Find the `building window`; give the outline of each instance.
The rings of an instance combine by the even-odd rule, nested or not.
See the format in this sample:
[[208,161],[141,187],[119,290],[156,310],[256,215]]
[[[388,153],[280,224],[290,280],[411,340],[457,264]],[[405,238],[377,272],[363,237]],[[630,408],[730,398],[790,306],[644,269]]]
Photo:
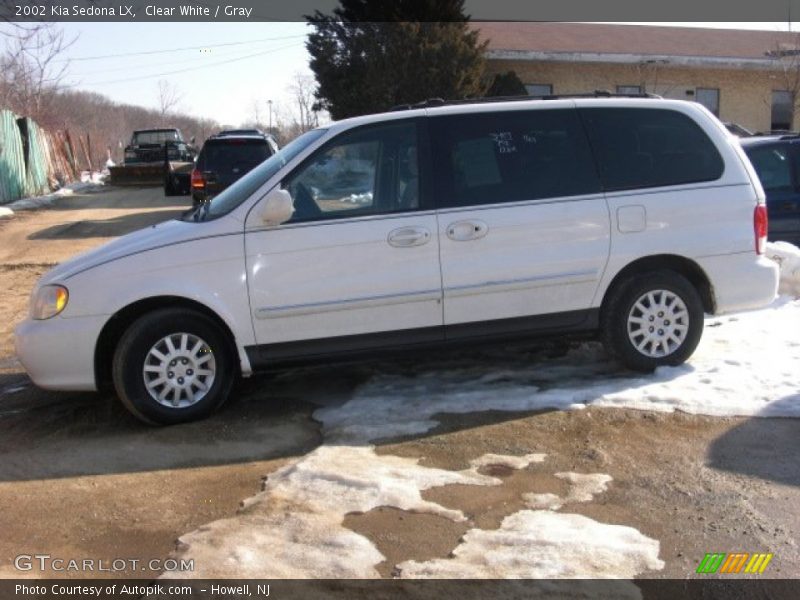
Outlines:
[[549,96],[553,94],[553,88],[552,84],[525,84],[525,87],[529,96]]
[[781,90],[776,90],[772,92],[771,118],[771,130],[791,130],[793,118],[793,100],[791,91]]
[[616,94],[633,95],[639,95],[642,93],[641,86],[635,85],[616,85]]
[[716,88],[697,88],[695,92],[695,101],[704,106],[716,116],[719,117],[719,107],[720,91]]

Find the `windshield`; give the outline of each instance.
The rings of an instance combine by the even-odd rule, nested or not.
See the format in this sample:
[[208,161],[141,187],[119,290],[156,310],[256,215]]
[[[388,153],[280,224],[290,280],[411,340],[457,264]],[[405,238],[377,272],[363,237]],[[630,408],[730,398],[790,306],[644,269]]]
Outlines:
[[178,141],[179,136],[176,130],[168,130],[166,131],[144,131],[135,133],[133,137],[133,144],[162,144],[168,141]]
[[230,212],[240,205],[290,161],[328,131],[324,129],[316,129],[307,132],[294,140],[211,200],[186,214],[183,220],[188,221],[205,221],[220,217]]

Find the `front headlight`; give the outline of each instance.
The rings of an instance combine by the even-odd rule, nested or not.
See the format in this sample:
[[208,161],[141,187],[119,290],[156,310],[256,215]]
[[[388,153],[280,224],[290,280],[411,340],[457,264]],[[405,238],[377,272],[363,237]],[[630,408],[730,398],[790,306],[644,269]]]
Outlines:
[[69,294],[66,287],[59,285],[45,285],[38,289],[31,300],[30,313],[31,318],[37,320],[42,320],[51,318],[62,312],[68,303]]

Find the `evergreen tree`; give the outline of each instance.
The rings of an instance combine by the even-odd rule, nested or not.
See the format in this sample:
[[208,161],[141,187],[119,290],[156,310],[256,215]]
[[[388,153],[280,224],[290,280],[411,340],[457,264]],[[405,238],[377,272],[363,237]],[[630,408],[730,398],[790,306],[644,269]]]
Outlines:
[[340,0],[341,6],[328,15],[318,12],[307,18],[315,31],[308,36],[307,48],[311,56],[310,66],[317,80],[317,108],[326,110],[336,119],[387,110],[396,105],[411,104],[431,98],[456,99],[481,95],[484,88],[482,80],[485,64],[483,56],[486,44],[479,42],[478,33],[467,26],[468,16],[463,13],[463,0],[399,0],[389,3],[360,0]]
[[523,83],[513,70],[503,73],[496,74],[486,93],[487,97],[527,96],[527,91]]

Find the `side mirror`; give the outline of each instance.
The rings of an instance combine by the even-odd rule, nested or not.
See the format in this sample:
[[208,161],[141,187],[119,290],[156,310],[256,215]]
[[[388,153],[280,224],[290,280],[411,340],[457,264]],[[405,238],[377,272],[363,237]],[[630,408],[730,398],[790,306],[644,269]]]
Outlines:
[[266,196],[262,201],[259,216],[261,221],[268,226],[277,226],[289,220],[292,216],[294,212],[294,207],[292,197],[288,191],[279,187],[275,187]]

